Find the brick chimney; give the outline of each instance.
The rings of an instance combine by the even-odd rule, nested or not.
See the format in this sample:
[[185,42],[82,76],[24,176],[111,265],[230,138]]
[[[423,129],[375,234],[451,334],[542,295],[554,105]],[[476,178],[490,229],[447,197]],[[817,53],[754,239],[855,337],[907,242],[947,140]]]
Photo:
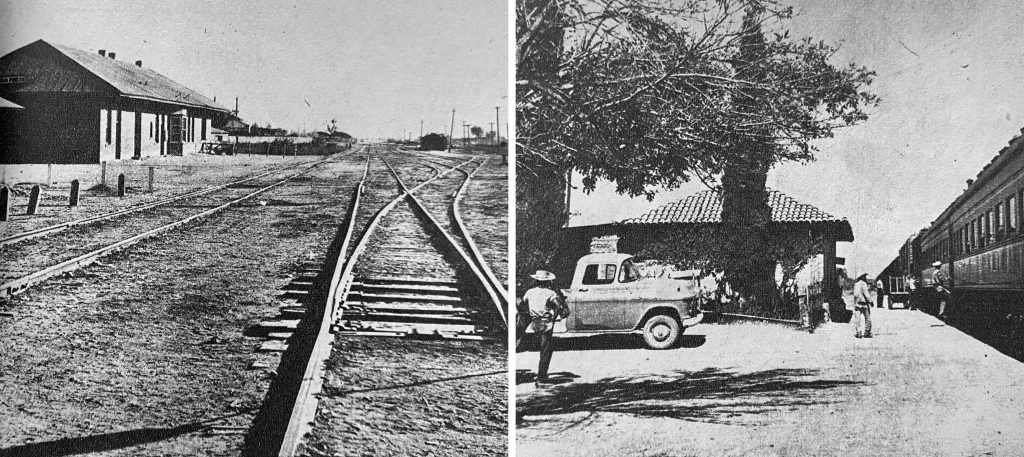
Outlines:
[[99,55],[105,57],[106,57],[106,51],[102,49],[101,48],[98,52]]
[[135,60],[135,65],[139,67],[142,67],[142,62],[141,60],[137,60],[136,62]]
[[113,60],[116,60],[116,53],[112,52],[109,52],[107,56]]

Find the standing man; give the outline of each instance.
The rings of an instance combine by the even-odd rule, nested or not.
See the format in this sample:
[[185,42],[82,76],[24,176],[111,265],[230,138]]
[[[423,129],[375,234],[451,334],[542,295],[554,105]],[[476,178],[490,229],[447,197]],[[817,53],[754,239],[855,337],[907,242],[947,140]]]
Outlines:
[[553,336],[554,322],[568,317],[569,313],[564,296],[554,285],[555,274],[539,269],[535,274],[529,276],[537,281],[535,286],[527,291],[523,298],[531,318],[534,331],[540,336],[540,355],[535,386],[539,388],[550,384],[548,377],[548,369],[553,352]]
[[907,307],[911,310],[915,310],[917,304],[916,302],[918,298],[917,295],[917,285],[916,280],[913,276],[907,275],[905,282],[905,287],[908,293],[907,298]]
[[869,293],[870,287],[866,279],[868,274],[862,273],[857,279],[854,285],[853,300],[854,298],[854,316],[853,316],[856,334],[855,338],[871,338],[871,321],[870,317],[872,300]]
[[947,304],[950,299],[951,291],[951,286],[949,277],[942,268],[943,264],[940,260],[933,263],[934,270],[932,274],[932,279],[939,302],[938,319],[946,320],[946,310]]
[[884,287],[884,283],[881,278],[878,278],[875,283],[876,289],[876,304],[877,308],[883,308],[884,302],[885,291]]

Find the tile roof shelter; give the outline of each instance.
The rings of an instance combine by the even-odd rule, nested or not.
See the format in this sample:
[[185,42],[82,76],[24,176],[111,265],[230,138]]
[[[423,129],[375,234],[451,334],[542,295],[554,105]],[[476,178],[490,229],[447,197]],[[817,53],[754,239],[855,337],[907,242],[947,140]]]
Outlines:
[[39,40],[0,57],[0,96],[26,107],[11,119],[3,138],[5,163],[83,164],[156,155],[177,155],[198,150],[199,144],[206,139],[213,119],[227,114],[228,110],[195,91],[142,65],[142,60],[132,63],[115,60],[116,55],[102,50],[96,53]]
[[[565,240],[562,244],[564,251],[557,257],[576,260],[595,246],[607,249],[611,238],[612,249],[623,253],[636,254],[642,252],[647,245],[669,235],[693,233],[688,231],[691,227],[712,225],[721,223],[722,201],[720,193],[712,190],[706,190],[659,207],[635,218],[631,218],[612,224],[576,227],[564,229]],[[836,242],[841,241],[849,242],[854,240],[851,224],[845,219],[834,216],[812,205],[798,201],[776,190],[768,189],[768,204],[771,210],[771,230],[777,233],[793,230],[807,230],[814,242],[814,246],[819,252],[818,257],[807,265],[820,266],[820,271],[810,272],[814,282],[819,283],[826,301],[839,299],[841,292],[837,282],[836,259]],[[561,271],[561,265],[553,268],[564,274],[571,272],[572,265],[568,265],[565,271]],[[833,318],[844,319],[841,311]]]
[[[700,224],[721,222],[722,202],[720,193],[712,190],[706,190],[665,205],[635,218],[626,219],[621,223],[629,225],[660,224]],[[812,205],[800,202],[776,190],[768,189],[768,204],[771,210],[771,222],[776,223],[793,223],[822,224],[836,232],[836,241],[853,241],[852,227],[846,219],[833,216]]]

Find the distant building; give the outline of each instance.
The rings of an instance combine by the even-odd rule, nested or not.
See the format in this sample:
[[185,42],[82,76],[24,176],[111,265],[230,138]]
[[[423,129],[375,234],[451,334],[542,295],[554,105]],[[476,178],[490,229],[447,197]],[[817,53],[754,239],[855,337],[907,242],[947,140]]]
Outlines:
[[[565,240],[562,244],[562,252],[554,257],[566,261],[565,265],[552,266],[556,275],[571,275],[575,260],[592,251],[597,250],[638,254],[647,246],[668,236],[692,233],[694,228],[721,224],[722,203],[721,196],[717,191],[707,190],[657,208],[641,216],[610,224],[564,228]],[[836,301],[841,295],[837,274],[836,242],[854,240],[852,228],[846,219],[833,216],[812,205],[800,202],[778,191],[768,189],[768,204],[771,209],[769,232],[806,231],[813,244],[812,251],[816,253],[797,276],[797,281],[820,290],[826,301]]]
[[215,124],[218,128],[232,135],[248,135],[250,127],[240,119],[232,116],[225,121],[222,126]]
[[104,161],[163,155],[178,155],[197,151],[201,142],[207,140],[213,118],[227,114],[228,110],[202,95],[156,72],[143,67],[141,61],[132,63],[115,60],[115,53],[89,52],[40,40],[0,57],[0,96],[25,107],[14,114],[7,114],[0,144],[4,164],[89,164]]

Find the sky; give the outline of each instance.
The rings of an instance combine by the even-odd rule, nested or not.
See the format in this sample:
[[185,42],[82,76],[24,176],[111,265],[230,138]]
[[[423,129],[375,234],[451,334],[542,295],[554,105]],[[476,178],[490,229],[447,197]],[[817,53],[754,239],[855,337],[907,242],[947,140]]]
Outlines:
[[358,137],[401,137],[405,131],[418,138],[422,119],[424,132],[447,132],[455,109],[455,137],[461,137],[463,121],[490,130],[500,106],[500,135],[506,136],[508,94],[508,13],[506,0],[435,0],[419,2],[389,0],[241,1],[24,1],[0,0],[0,55],[40,39],[95,52],[100,49],[115,52],[118,60],[142,63],[233,110],[235,97],[239,98],[240,116],[247,121],[293,130],[324,130],[329,119],[336,118],[340,129]]
[[[866,122],[837,131],[834,138],[817,141],[817,161],[806,165],[789,163],[778,166],[769,174],[768,186],[839,217],[846,217],[853,227],[855,242],[838,244],[838,255],[846,258],[848,272],[878,274],[894,257],[904,241],[936,218],[996,154],[1024,128],[1024,8],[1019,0],[952,1],[866,0],[820,1],[805,0],[791,3],[799,14],[791,23],[792,36],[811,36],[840,48],[832,63],[843,66],[853,61],[878,73],[870,89],[882,99]],[[635,216],[707,188],[691,182],[677,190],[660,192],[653,202],[616,195],[612,186],[604,185],[590,195],[575,192],[572,196],[574,216],[571,225],[605,223]]]

